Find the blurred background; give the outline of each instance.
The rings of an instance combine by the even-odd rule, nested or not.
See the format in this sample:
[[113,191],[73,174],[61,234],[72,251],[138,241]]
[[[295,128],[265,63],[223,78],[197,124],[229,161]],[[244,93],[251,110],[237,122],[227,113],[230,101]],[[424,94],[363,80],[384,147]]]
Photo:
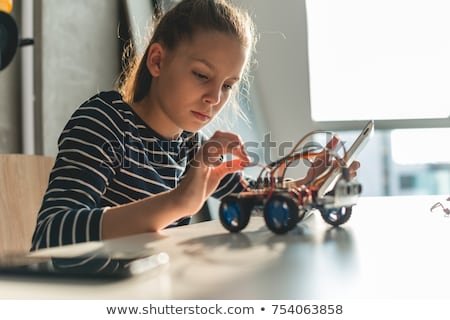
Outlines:
[[[226,127],[221,123],[212,124],[209,133],[218,127],[238,132],[262,161],[282,156],[286,146],[294,144],[309,131],[320,129],[336,131],[350,145],[368,119],[375,119],[376,133],[358,158],[362,165],[358,175],[365,196],[417,195],[422,194],[450,194],[450,44],[449,2],[436,0],[378,0],[333,0],[235,0],[234,2],[249,10],[256,23],[259,38],[249,95],[241,101],[251,124],[239,120]],[[0,10],[17,22],[19,39],[33,39],[34,45],[19,46],[9,65],[0,70],[0,153],[34,153],[54,156],[57,152],[57,139],[64,125],[77,107],[96,92],[112,89],[121,69],[121,59],[126,41],[134,41],[137,51],[142,50],[156,3],[164,11],[175,1],[153,0],[1,0]],[[274,142],[270,157],[264,152],[264,141]],[[0,48],[5,45],[5,29],[0,25]]]

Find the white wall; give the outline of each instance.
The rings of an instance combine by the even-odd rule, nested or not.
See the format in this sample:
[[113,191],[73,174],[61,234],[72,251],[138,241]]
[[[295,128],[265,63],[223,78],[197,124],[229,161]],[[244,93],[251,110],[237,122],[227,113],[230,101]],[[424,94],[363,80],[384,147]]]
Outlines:
[[41,19],[42,33],[38,38],[40,46],[38,46],[39,62],[41,69],[38,75],[37,107],[42,111],[42,149],[44,154],[55,155],[57,151],[57,139],[69,117],[80,104],[95,93],[102,90],[110,90],[119,72],[120,61],[119,42],[117,38],[118,18],[118,1],[106,0],[41,0]]
[[253,89],[258,97],[258,108],[262,109],[254,111],[262,113],[273,138],[277,141],[296,141],[313,128],[309,117],[309,102],[308,71],[306,37],[306,17],[304,0],[282,0],[278,1],[266,0],[240,0],[236,2],[250,11],[254,18],[260,38],[257,47],[256,57],[258,64],[253,72],[255,78]]

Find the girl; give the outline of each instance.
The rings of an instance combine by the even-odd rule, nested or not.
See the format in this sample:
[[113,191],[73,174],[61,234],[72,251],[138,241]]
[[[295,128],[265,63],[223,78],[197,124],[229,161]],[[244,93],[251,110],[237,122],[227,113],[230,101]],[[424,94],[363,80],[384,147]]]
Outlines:
[[[236,92],[247,71],[255,43],[254,28],[249,16],[224,0],[184,0],[165,14],[158,23],[145,53],[138,63],[131,63],[119,91],[101,92],[83,103],[72,116],[59,138],[59,150],[38,217],[32,241],[32,250],[48,247],[117,237],[143,232],[156,231],[166,227],[187,224],[191,215],[197,213],[209,196],[221,197],[242,190],[239,171],[250,161],[239,136],[228,132],[216,132],[205,144],[199,130],[215,117]],[[221,154],[232,153],[236,160],[221,163]]]
[[[245,80],[255,43],[254,27],[249,15],[224,0],[183,0],[161,18],[143,56],[138,62],[130,64],[119,90],[99,93],[82,104],[74,113],[59,138],[59,150],[38,217],[32,241],[32,250],[81,242],[107,239],[187,224],[209,196],[221,198],[233,192],[239,192],[245,188],[240,172],[250,161],[239,136],[229,132],[216,131],[207,141],[199,131],[212,120],[227,103],[232,103],[240,82]],[[220,157],[225,154],[233,154],[233,160],[222,162]]]

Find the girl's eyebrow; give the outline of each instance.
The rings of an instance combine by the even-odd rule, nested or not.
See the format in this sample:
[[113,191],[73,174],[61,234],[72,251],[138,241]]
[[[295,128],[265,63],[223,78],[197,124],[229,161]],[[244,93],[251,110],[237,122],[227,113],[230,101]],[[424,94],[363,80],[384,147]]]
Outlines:
[[[216,69],[210,62],[205,59],[201,58],[193,58],[194,61],[197,62],[204,64],[204,65],[210,69],[210,70],[215,71]],[[241,78],[236,76],[234,77],[229,78],[236,81],[237,81],[241,80],[239,79]]]

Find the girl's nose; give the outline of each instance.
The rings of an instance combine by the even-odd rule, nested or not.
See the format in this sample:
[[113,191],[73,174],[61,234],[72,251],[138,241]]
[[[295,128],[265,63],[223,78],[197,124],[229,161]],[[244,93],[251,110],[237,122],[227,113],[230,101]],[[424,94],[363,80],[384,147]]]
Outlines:
[[209,90],[206,93],[203,98],[204,102],[210,105],[216,105],[220,103],[221,99],[222,92],[221,90],[221,86],[211,86]]

